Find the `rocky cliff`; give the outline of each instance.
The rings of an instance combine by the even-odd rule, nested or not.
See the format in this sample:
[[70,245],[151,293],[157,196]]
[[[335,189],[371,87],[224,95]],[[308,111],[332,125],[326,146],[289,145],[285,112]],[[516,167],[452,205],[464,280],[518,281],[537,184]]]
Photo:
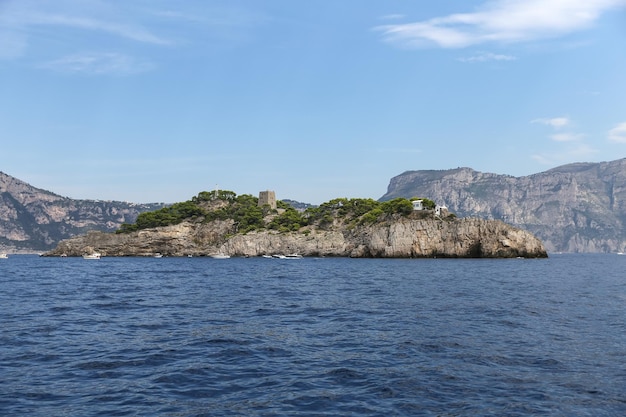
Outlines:
[[163,204],[139,204],[110,201],[76,200],[60,196],[51,192],[39,189],[6,174],[0,172],[0,252],[25,252],[44,251],[53,248],[60,240],[85,233],[91,230],[113,231],[119,228],[121,224],[135,221],[139,213],[154,210],[163,206]]
[[461,168],[438,171],[427,170],[406,172],[391,179],[387,193],[380,199],[384,201],[397,197],[411,198],[415,196],[426,197],[445,205],[459,216],[501,220],[531,232],[541,239],[549,251],[560,252],[617,252],[626,250],[626,158],[614,161],[599,163],[580,163],[567,165],[529,176],[517,177],[479,172],[469,168]]
[[105,256],[150,256],[159,253],[170,256],[202,256],[219,253],[235,256],[253,256],[296,253],[306,256],[376,257],[397,258],[440,257],[545,257],[547,252],[541,242],[530,233],[499,221],[472,219],[450,219],[446,220],[418,218],[423,216],[396,217],[390,220],[370,225],[363,225],[351,228],[338,228],[334,230],[311,230],[296,232],[257,231],[232,235],[234,224],[229,220],[204,223],[184,222],[176,225],[142,230],[126,234],[116,234],[96,232],[62,241],[48,256],[78,256],[96,251]]

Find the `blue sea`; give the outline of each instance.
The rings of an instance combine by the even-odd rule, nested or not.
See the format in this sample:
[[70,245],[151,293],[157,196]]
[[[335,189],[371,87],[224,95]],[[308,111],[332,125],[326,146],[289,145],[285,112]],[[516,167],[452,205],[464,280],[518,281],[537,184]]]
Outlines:
[[235,258],[220,260],[208,258],[104,258],[97,260],[16,255],[0,261],[0,416],[535,416],[626,416],[626,255],[568,255],[540,259],[372,259],[316,258],[293,259]]

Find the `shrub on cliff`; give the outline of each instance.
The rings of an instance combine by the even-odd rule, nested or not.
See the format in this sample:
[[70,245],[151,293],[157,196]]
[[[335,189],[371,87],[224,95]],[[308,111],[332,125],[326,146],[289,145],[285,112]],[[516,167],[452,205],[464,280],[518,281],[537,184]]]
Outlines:
[[393,200],[381,203],[372,199],[362,199],[358,198],[352,199],[342,198],[338,198],[323,204],[316,208],[310,208],[305,211],[304,215],[308,220],[308,225],[316,225],[323,229],[327,229],[338,222],[345,224],[351,227],[361,224],[371,224],[381,220],[382,216],[397,214],[404,216],[408,215],[413,212],[413,206],[410,200],[403,198],[397,198]]
[[300,229],[303,226],[308,224],[307,220],[302,214],[292,207],[281,209],[285,211],[273,218],[267,226],[269,229],[281,231],[281,232],[296,231]]
[[180,223],[184,220],[197,216],[201,216],[206,213],[202,208],[192,201],[187,201],[174,204],[156,211],[140,213],[137,218],[135,224],[128,224],[124,223],[117,232],[120,233],[125,233],[148,228],[168,226]]

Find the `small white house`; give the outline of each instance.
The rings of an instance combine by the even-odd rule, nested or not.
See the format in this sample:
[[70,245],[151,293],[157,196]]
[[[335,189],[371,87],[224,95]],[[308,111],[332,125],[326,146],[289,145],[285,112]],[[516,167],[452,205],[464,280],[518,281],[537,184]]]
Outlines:
[[420,211],[424,210],[423,204],[423,200],[419,199],[421,200],[413,200],[412,202],[414,211]]
[[436,205],[435,210],[435,215],[440,216],[447,216],[448,214],[448,208],[444,205]]

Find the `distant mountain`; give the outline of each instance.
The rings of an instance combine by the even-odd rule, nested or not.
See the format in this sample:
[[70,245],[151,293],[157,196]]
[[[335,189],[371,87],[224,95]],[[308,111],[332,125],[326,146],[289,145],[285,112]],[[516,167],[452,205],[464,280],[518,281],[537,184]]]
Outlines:
[[77,200],[60,196],[49,191],[36,188],[20,180],[0,172],[0,252],[33,252],[49,250],[55,246],[60,240],[95,230],[100,231],[114,231],[123,223],[133,223],[139,213],[158,209],[164,206],[164,203],[140,204],[112,201]]
[[577,163],[561,166],[541,173],[520,177],[478,172],[470,168],[460,168],[440,171],[434,170],[407,171],[391,179],[387,192],[380,200],[388,200],[398,197],[425,197],[445,205],[460,217],[477,217],[487,219],[497,219],[530,231],[542,240],[549,252],[623,252],[626,247],[626,158],[614,161],[598,163]]
[[287,204],[289,204],[289,205],[297,210],[302,211],[306,210],[307,208],[316,207],[316,205],[311,204],[297,201],[289,199],[284,199],[280,201],[282,201]]

